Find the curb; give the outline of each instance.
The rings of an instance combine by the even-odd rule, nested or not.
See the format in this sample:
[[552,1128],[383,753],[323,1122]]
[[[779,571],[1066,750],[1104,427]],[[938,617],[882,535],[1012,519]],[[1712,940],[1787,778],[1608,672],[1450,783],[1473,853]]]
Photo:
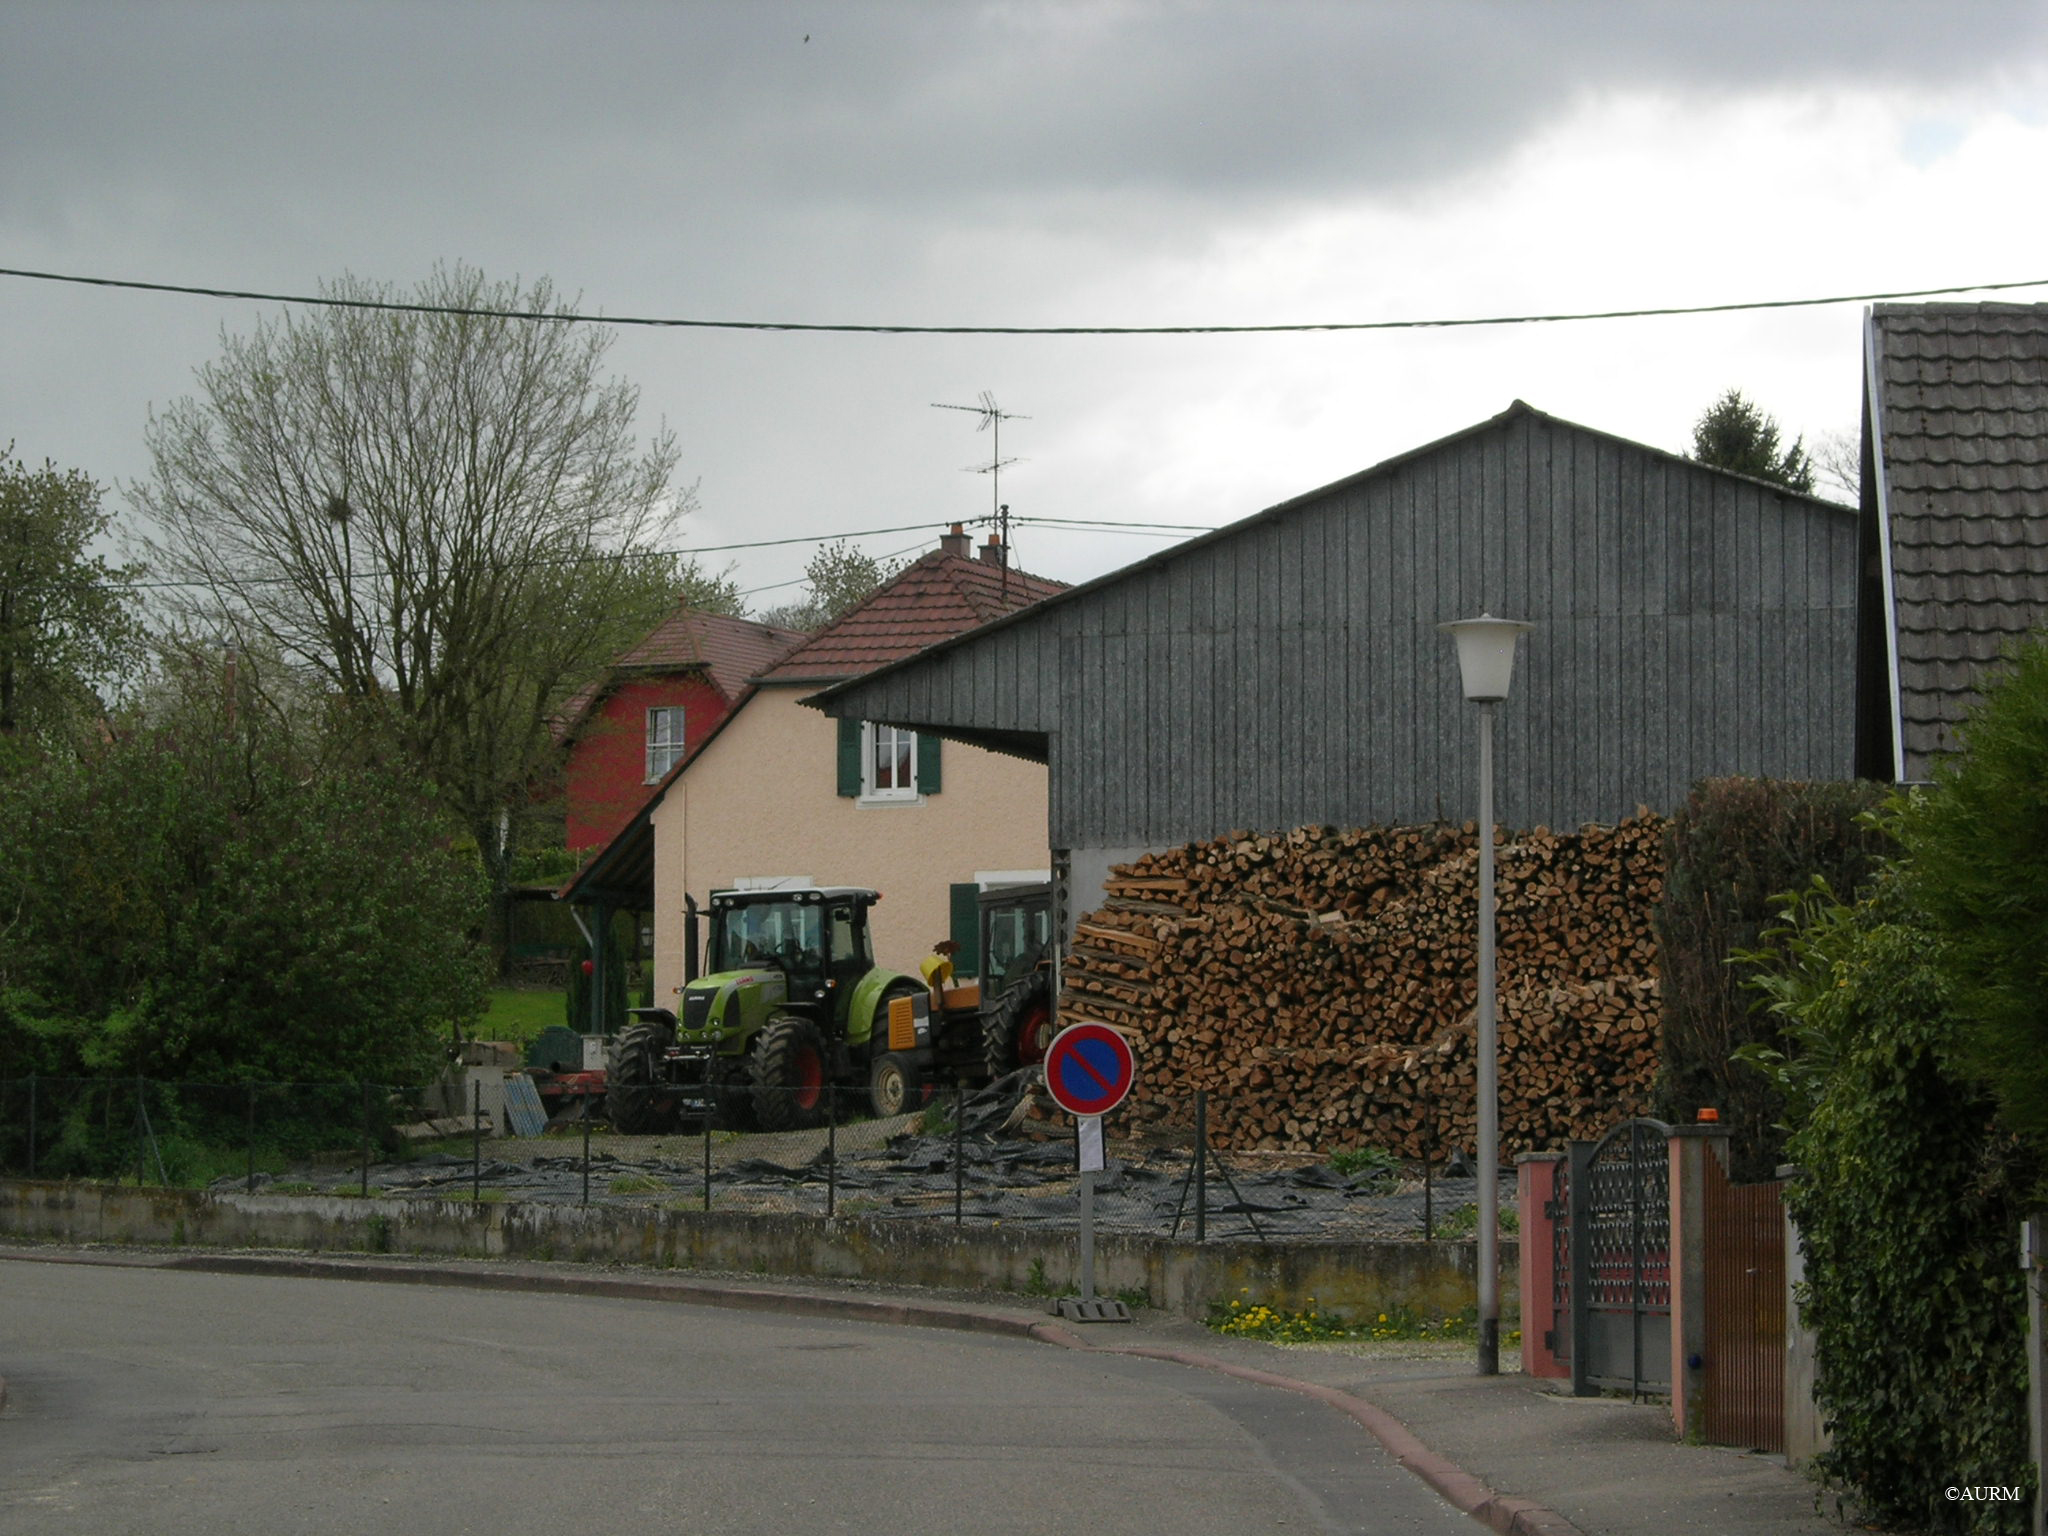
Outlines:
[[[369,1281],[536,1294],[579,1295],[688,1304],[993,1334],[1094,1353],[1114,1353],[1174,1363],[1308,1396],[1352,1418],[1371,1434],[1393,1459],[1454,1508],[1503,1536],[1586,1536],[1581,1528],[1560,1514],[1531,1500],[1501,1494],[1425,1445],[1390,1412],[1345,1391],[1183,1350],[1094,1343],[1061,1323],[966,1307],[749,1287],[680,1278],[653,1280],[420,1268],[392,1263],[233,1255],[186,1255],[168,1258],[37,1256],[37,1261],[156,1268],[190,1272]],[[0,1376],[0,1410],[6,1403],[6,1381]]]
[[1416,1476],[1454,1508],[1503,1536],[1584,1536],[1582,1529],[1559,1513],[1528,1499],[1499,1494],[1478,1478],[1427,1447],[1391,1413],[1348,1392],[1186,1351],[1148,1346],[1095,1346],[1061,1328],[1045,1327],[1046,1340],[1077,1348],[1159,1359],[1305,1395],[1350,1416],[1375,1437],[1396,1463]]

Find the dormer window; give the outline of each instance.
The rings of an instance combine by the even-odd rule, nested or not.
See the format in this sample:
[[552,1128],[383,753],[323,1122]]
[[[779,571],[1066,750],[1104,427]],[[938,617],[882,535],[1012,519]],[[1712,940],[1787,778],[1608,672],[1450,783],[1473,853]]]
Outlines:
[[651,707],[646,712],[646,764],[645,781],[651,785],[663,779],[683,755],[685,732],[685,708],[681,706]]

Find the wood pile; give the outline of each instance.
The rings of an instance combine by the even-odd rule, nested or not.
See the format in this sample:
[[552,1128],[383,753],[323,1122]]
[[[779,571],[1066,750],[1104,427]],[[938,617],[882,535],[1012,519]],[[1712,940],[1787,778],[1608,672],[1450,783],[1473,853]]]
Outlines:
[[[1128,1113],[1142,1121],[1185,1122],[1195,1089],[1208,1090],[1210,1136],[1217,1146],[1324,1153],[1364,1145],[1434,1162],[1475,1146],[1477,834],[1473,823],[1397,828],[1302,828],[1279,834],[1241,834],[1150,855],[1112,871],[1105,905],[1079,920],[1063,974],[1062,1021],[1096,1017],[1127,1032],[1139,1070]],[[1642,811],[1615,827],[1497,834],[1496,849],[1500,1122],[1503,1156],[1599,1135],[1621,1117],[1644,1112],[1657,1063],[1658,978],[1651,918],[1662,892],[1662,820]]]

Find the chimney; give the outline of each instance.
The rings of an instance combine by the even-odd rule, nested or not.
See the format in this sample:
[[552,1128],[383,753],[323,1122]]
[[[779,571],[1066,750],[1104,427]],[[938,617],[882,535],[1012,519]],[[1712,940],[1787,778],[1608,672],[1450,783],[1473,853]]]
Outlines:
[[1002,542],[1000,534],[991,533],[988,541],[979,548],[979,558],[984,563],[997,566],[1007,566],[1007,551]]
[[940,535],[939,548],[944,553],[962,558],[969,558],[971,549],[971,539],[964,531],[963,523],[955,522],[947,533]]

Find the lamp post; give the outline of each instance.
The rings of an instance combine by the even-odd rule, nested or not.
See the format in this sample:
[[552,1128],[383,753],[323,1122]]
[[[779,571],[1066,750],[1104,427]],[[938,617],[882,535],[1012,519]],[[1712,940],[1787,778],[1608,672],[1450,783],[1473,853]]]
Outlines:
[[1482,613],[1479,617],[1439,624],[1455,643],[1465,697],[1480,709],[1480,785],[1479,789],[1477,978],[1478,1292],[1478,1372],[1484,1376],[1498,1373],[1499,1296],[1498,1275],[1498,1064],[1495,990],[1494,822],[1492,729],[1495,706],[1509,694],[1517,641],[1535,626]]

